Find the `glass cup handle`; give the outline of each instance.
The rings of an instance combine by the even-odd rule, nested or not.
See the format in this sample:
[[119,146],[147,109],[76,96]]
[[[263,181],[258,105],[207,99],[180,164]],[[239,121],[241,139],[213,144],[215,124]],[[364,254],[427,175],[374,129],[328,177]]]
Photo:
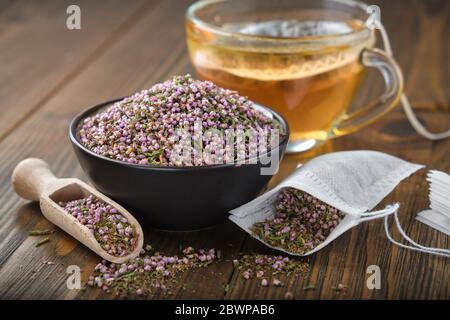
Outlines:
[[379,49],[366,49],[361,52],[360,61],[363,66],[377,68],[381,73],[385,83],[385,91],[380,97],[363,109],[346,115],[341,118],[339,123],[336,127],[332,129],[332,136],[339,136],[353,132],[375,121],[393,109],[399,101],[403,90],[403,76],[400,68],[397,64],[395,60],[384,51]]

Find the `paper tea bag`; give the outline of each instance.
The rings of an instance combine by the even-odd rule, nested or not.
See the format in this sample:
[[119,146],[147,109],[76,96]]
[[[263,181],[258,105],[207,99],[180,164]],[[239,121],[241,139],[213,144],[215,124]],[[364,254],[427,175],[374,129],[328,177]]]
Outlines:
[[443,172],[433,170],[428,173],[427,178],[430,185],[429,197],[430,203],[430,210],[425,210],[419,213],[416,219],[433,228],[450,236],[450,175]]
[[275,218],[275,205],[280,191],[285,188],[290,187],[303,191],[323,202],[343,212],[343,218],[323,242],[303,254],[294,253],[280,247],[273,247],[260,238],[256,238],[270,247],[293,255],[309,255],[321,249],[346,231],[362,222],[390,215],[398,210],[400,204],[393,204],[380,211],[367,212],[373,208],[386,196],[404,179],[424,166],[415,164],[403,160],[383,153],[372,151],[351,151],[332,153],[317,157],[299,168],[290,176],[274,188],[261,196],[246,204],[231,211],[230,219],[243,229],[255,237],[252,231],[252,226],[256,223]]

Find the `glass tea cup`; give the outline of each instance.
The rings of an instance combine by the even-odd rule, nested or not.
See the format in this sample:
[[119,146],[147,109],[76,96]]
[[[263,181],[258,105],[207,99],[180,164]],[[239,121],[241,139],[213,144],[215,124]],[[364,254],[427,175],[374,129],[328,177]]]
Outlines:
[[[371,123],[395,107],[399,100],[403,89],[403,76],[397,64],[386,52],[373,47],[376,41],[374,31],[365,25],[369,17],[365,3],[349,0],[204,0],[192,4],[186,14],[186,25],[187,41],[191,59],[199,78],[210,80],[220,86],[231,89],[277,111],[287,119],[291,132],[288,152],[302,152],[313,148],[326,140],[353,132]],[[359,88],[366,67],[376,68],[382,74],[385,84],[385,90],[377,100],[356,111],[349,111],[353,99]]]

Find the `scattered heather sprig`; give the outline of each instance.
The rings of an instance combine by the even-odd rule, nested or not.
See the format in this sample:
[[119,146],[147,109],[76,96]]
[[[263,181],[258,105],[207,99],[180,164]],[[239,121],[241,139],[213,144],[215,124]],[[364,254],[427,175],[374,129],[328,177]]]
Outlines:
[[295,259],[279,255],[280,256],[270,255],[244,255],[240,258],[233,261],[235,267],[242,270],[242,277],[247,280],[250,279],[259,279],[263,287],[269,286],[268,278],[273,278],[271,283],[275,286],[281,286],[282,284],[280,280],[276,276],[289,276],[293,275],[298,276],[304,276],[309,270],[309,262],[298,259]]
[[135,296],[150,297],[155,294],[158,290],[166,294],[170,294],[170,289],[176,282],[176,276],[190,269],[195,268],[205,267],[217,260],[217,254],[215,249],[195,251],[192,247],[188,247],[182,250],[182,256],[164,256],[159,252],[155,252],[151,246],[147,246],[141,251],[141,255],[123,264],[118,264],[110,263],[104,260],[95,267],[93,275],[89,276],[88,285],[100,288],[106,292],[111,293],[123,298],[130,298]]

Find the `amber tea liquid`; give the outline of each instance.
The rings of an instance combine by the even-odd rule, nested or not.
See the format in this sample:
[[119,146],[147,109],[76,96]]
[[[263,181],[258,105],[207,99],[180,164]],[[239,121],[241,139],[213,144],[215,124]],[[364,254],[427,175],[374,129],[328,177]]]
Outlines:
[[[323,141],[330,137],[330,131],[346,113],[357,90],[361,80],[364,67],[358,62],[360,47],[334,48],[325,52],[310,52],[293,47],[282,53],[274,53],[268,48],[247,48],[239,50],[228,46],[211,45],[213,36],[204,30],[195,29],[196,27],[188,24],[188,43],[192,60],[199,77],[212,81],[220,86],[238,91],[242,95],[247,96],[254,101],[270,107],[284,116],[290,125],[291,133],[291,143],[311,140],[317,142]],[[345,25],[346,28],[358,28],[361,24],[357,21]]]

